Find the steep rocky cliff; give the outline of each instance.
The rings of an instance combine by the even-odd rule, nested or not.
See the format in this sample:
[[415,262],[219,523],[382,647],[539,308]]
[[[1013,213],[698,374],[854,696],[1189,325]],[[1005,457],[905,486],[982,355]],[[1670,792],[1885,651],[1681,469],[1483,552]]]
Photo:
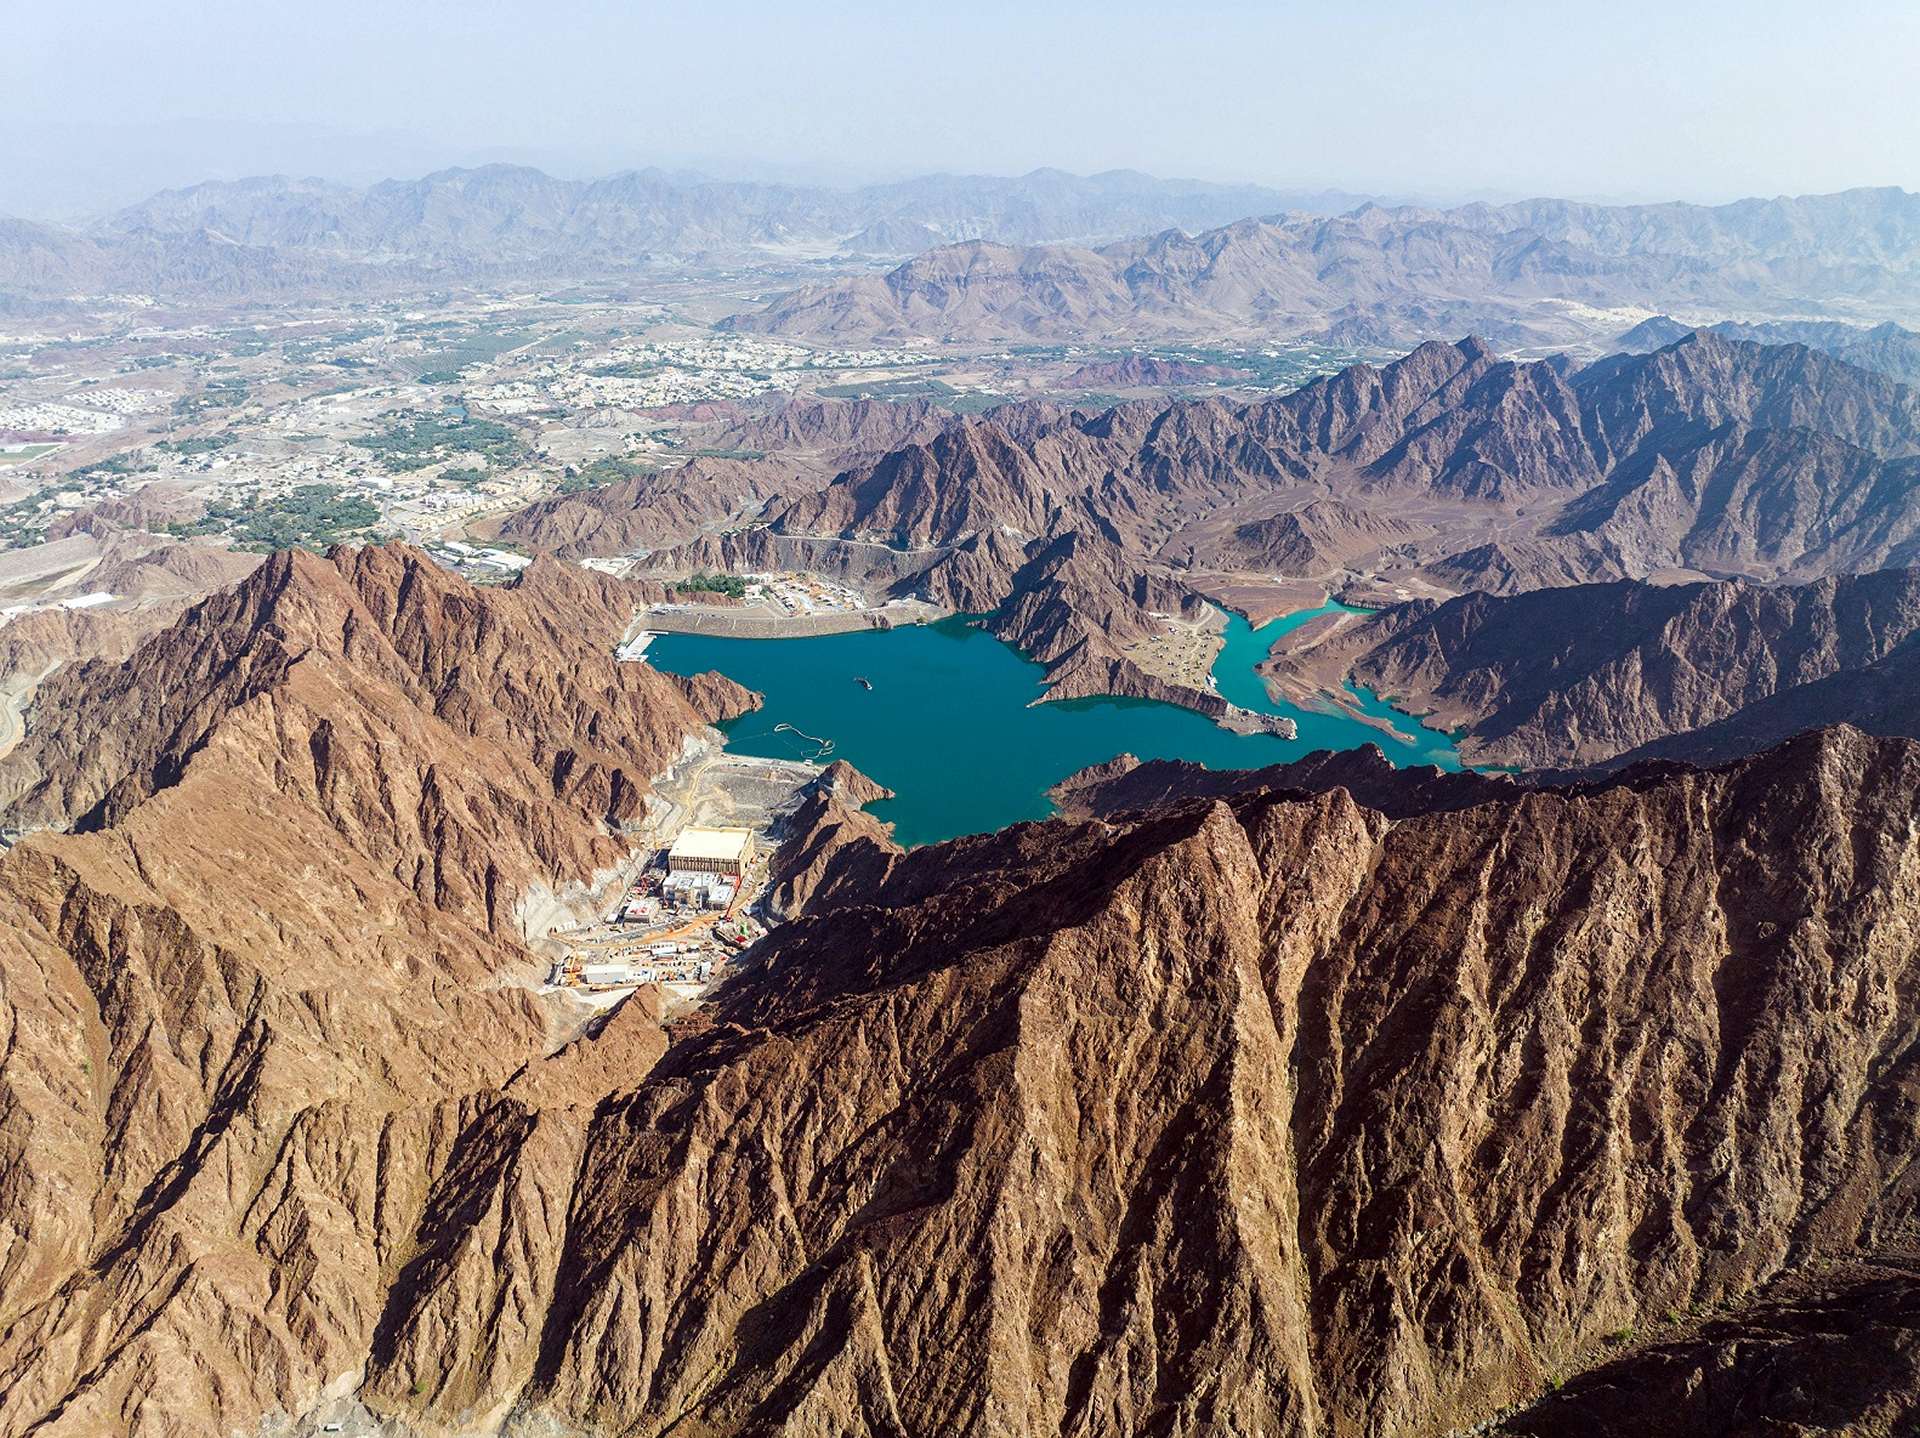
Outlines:
[[571,557],[615,555],[668,547],[691,540],[715,524],[757,515],[769,498],[812,490],[826,478],[809,468],[783,459],[765,460],[697,459],[679,468],[629,478],[589,491],[553,495],[511,513],[490,526],[492,536]]
[[[870,833],[799,864],[829,879],[693,1022],[666,1029],[645,993],[568,1042],[529,991],[501,982],[528,964],[509,914],[525,892],[615,853],[612,769],[635,775],[742,697],[710,682],[692,691],[605,656],[631,591],[540,565],[515,590],[476,592],[403,550],[277,559],[131,656],[151,702],[101,677],[66,694],[79,719],[41,729],[21,802],[80,812],[88,832],[30,836],[0,861],[0,1434],[172,1436],[244,1430],[351,1395],[398,1431],[483,1432],[1443,1434],[1536,1399],[1551,1381],[1600,1422],[1622,1331],[1652,1335],[1697,1305],[1735,1328],[1781,1327],[1784,1288],[1834,1262],[1890,1265],[1920,1201],[1910,1170],[1920,745],[1832,729],[1713,773],[1666,766],[1583,788],[1521,792],[1497,780],[1405,781],[1328,769],[1194,799],[1172,784],[1149,810],[1030,825],[899,855]],[[1862,1433],[1898,1432],[1914,1393],[1897,1363],[1848,1370]],[[846,809],[874,792],[840,770],[815,798]],[[61,737],[124,728],[90,766]],[[1679,1426],[1593,1430],[1721,1432],[1698,1402]]]
[[[1194,620],[1207,594],[1306,577],[1334,592],[1401,597],[1469,591],[1510,594],[1599,580],[1741,576],[1757,583],[1804,583],[1920,561],[1920,393],[1800,345],[1760,346],[1700,332],[1647,356],[1615,356],[1581,370],[1564,360],[1504,361],[1483,340],[1425,344],[1387,366],[1358,365],[1281,397],[1124,404],[1095,415],[1043,404],[1015,405],[920,432],[911,412],[896,427],[915,439],[823,482],[704,487],[693,473],[538,506],[508,523],[575,553],[652,550],[641,567],[662,579],[712,569],[815,569],[891,597],[911,595],[964,611],[994,611],[994,630],[1046,662],[1053,693],[1155,696],[1217,714],[1218,696],[1147,673],[1130,657],[1137,643],[1166,634],[1163,616]],[[1598,750],[1577,742],[1558,750],[1523,745],[1495,756],[1583,762]],[[1623,749],[1660,736],[1652,729],[1599,741]]]
[[[1763,587],[1736,582],[1661,586],[1633,582],[1548,589],[1512,596],[1466,595],[1439,605],[1407,605],[1270,661],[1268,671],[1286,692],[1303,692],[1348,676],[1458,734],[1462,754],[1477,762],[1569,767],[1656,756],[1724,760],[1823,724],[1848,722],[1883,733],[1920,734],[1920,704],[1903,705],[1914,666],[1905,656],[1920,636],[1920,570],[1890,570],[1796,586]],[[1753,728],[1745,745],[1688,740],[1689,731],[1746,722]]]
[[1705,328],[1719,336],[1762,344],[1800,344],[1823,351],[1860,368],[1872,370],[1909,385],[1920,382],[1920,333],[1891,322],[1872,327],[1840,321],[1784,321],[1753,323],[1724,321],[1704,326],[1685,324],[1660,314],[1642,322],[1617,338],[1614,345],[1625,353],[1640,353],[1663,348],[1680,340],[1697,328]]
[[[1029,826],[908,856],[864,905],[798,923],[718,1004],[709,1036],[671,1054],[590,1140],[561,1289],[579,1306],[537,1391],[571,1417],[685,1415],[725,1432],[774,1418],[796,1431],[1442,1433],[1534,1396],[1626,1330],[1645,1331],[1695,1304],[1744,1308],[1775,1276],[1899,1237],[1918,1198],[1899,1158],[1917,1078],[1909,1051],[1915,746],[1830,733],[1720,775],[1683,774],[1569,796],[1544,793],[1390,825],[1337,790],[1302,802],[1255,793],[1115,824]],[[742,1229],[710,1208],[726,1181],[775,1195],[770,1223]],[[676,1310],[648,1296],[692,1284],[697,1300]]]
[[1387,548],[1433,536],[1433,526],[1418,520],[1373,512],[1357,504],[1330,499],[1318,499],[1271,517],[1239,524],[1221,539],[1188,546],[1185,556],[1190,564],[1236,571],[1252,571],[1288,577],[1314,577],[1334,572]]
[[[12,823],[72,824],[85,832],[32,834],[0,862],[0,1431],[184,1434],[253,1426],[262,1415],[299,1410],[362,1363],[411,1273],[442,1263],[492,1283],[470,1226],[491,1208],[508,1230],[527,1219],[516,1197],[542,1162],[563,1173],[594,1085],[630,1078],[665,1047],[643,1001],[549,1060],[563,1030],[521,982],[541,967],[521,936],[533,909],[600,880],[628,852],[617,826],[637,813],[650,776],[709,721],[737,711],[748,696],[715,677],[680,685],[610,657],[637,594],[618,584],[540,563],[512,590],[477,591],[407,549],[277,554],[238,587],[198,605],[124,659],[63,668],[36,696],[27,738],[5,764]],[[462,1319],[500,1348],[529,1274],[500,1274],[496,1300]],[[486,1170],[507,1140],[529,1144],[519,1176]],[[449,1224],[461,1235],[453,1249],[435,1250],[434,1235]]]
[[[154,792],[179,782],[191,766],[229,757],[312,799],[343,827],[375,826],[398,857],[417,851],[421,835],[397,820],[413,805],[360,793],[354,766],[368,759],[406,753],[412,789],[447,807],[436,823],[478,822],[478,815],[539,803],[577,803],[615,823],[636,817],[648,783],[703,721],[729,717],[748,703],[742,690],[718,680],[677,683],[643,666],[617,665],[610,652],[638,604],[661,593],[543,560],[511,591],[474,589],[410,549],[365,548],[321,560],[300,551],[281,551],[243,583],[198,605],[123,662],[103,661],[63,669],[36,695],[25,738],[0,773],[5,818],[14,825],[109,825]],[[430,743],[399,747],[394,733],[422,712],[432,723]],[[546,824],[512,826],[541,836],[557,830]]]
[[809,909],[821,910],[839,898],[858,903],[885,874],[901,851],[891,838],[890,825],[865,812],[867,805],[894,797],[892,793],[842,760],[835,760],[813,781],[799,808],[788,818],[782,839],[770,861],[767,909],[776,919],[787,920]]
[[[920,553],[995,531],[1024,542],[1082,529],[1147,559],[1293,569],[1308,559],[1329,568],[1387,548],[1385,569],[1420,570],[1455,587],[1506,589],[1689,568],[1766,579],[1806,579],[1893,565],[1920,554],[1913,496],[1920,481],[1920,393],[1800,346],[1764,347],[1697,333],[1651,356],[1617,356],[1576,372],[1564,361],[1504,362],[1484,342],[1429,343],[1382,369],[1362,364],[1285,396],[1250,402],[1210,399],[1163,406],[1133,403],[1094,416],[1012,405],[845,471],[824,487],[767,503],[766,522],[783,536],[851,540]],[[623,497],[581,502],[631,510]],[[1229,536],[1214,522],[1222,513],[1237,516]]]

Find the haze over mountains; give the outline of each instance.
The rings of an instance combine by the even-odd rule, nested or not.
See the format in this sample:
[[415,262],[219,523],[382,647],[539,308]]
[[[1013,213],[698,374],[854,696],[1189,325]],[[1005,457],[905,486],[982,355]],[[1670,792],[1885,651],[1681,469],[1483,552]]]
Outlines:
[[1307,333],[1345,342],[1392,345],[1473,331],[1504,345],[1552,343],[1592,333],[1577,307],[1698,307],[1802,316],[1852,313],[1891,319],[1920,311],[1920,197],[1896,188],[1708,206],[1679,204],[1608,207],[1551,200],[1439,210],[1369,206],[1335,217],[1250,218],[1194,236],[1171,231],[1095,248],[974,243],[935,249],[882,276],[860,276],[801,290],[764,309],[735,316],[733,326],[758,333],[843,339],[918,335],[974,341],[1101,336],[1148,338]]
[[1294,210],[1328,213],[1362,202],[1363,196],[1169,180],[1120,171],[1085,177],[1048,169],[1013,178],[943,175],[851,189],[718,181],[648,169],[591,181],[562,180],[525,166],[491,165],[360,187],[274,176],[166,191],[76,230],[15,220],[0,222],[0,291],[20,297],[132,289],[201,298],[269,294],[347,282],[426,283],[526,277],[611,277],[660,257],[740,256],[768,248],[855,256],[910,254],[942,242],[980,238],[1011,244],[1113,237],[1169,227],[1206,228],[1249,214]]
[[[1892,187],[1717,205],[1478,204],[1442,209],[1112,173],[932,177],[855,189],[719,182],[646,170],[583,183],[496,165],[358,187],[276,177],[171,190],[77,229],[0,221],[8,397],[0,624],[0,1438],[1912,1438],[1920,1414],[1920,387],[1920,196]],[[1044,819],[909,848],[882,806],[912,789],[1006,781]],[[1035,772],[1000,717],[1113,725]],[[1119,14],[1101,33],[1159,71],[1156,34]],[[1295,758],[1252,772],[1136,758],[1138,753]]]
[[1662,314],[1641,322],[1614,341],[1618,349],[1628,353],[1643,353],[1669,346],[1697,328],[1706,328],[1720,336],[1763,344],[1799,344],[1824,351],[1861,368],[1877,371],[1909,385],[1920,383],[1920,333],[1891,322],[1871,327],[1834,321],[1781,321],[1754,323],[1723,321],[1704,326],[1688,325]]
[[[1592,311],[1673,310],[1711,315],[1885,322],[1920,317],[1920,198],[1896,188],[1705,206],[1680,204],[1609,206],[1550,200],[1440,210],[1381,206],[1356,195],[1156,179],[1128,171],[1081,177],[1046,169],[1015,178],[943,175],[852,189],[714,181],[646,169],[592,181],[564,181],[526,167],[495,165],[361,187],[273,177],[170,190],[77,229],[0,219],[0,298],[15,306],[121,291],[192,301],[240,301],[376,288],[617,278],[686,259],[720,264],[774,254],[859,264],[865,256],[913,256],[890,273],[833,279],[731,318],[739,330],[829,341],[926,338],[966,341],[1289,337],[1389,348],[1473,331],[1504,347],[1576,343],[1599,348],[1630,324]],[[1851,338],[1855,355],[1875,344],[1904,377],[1912,366],[1900,344]]]

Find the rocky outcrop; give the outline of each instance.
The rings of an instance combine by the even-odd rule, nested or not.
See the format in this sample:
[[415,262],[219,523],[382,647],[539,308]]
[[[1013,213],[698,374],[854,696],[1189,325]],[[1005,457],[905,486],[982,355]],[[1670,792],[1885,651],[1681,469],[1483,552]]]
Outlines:
[[62,664],[85,658],[123,658],[166,621],[166,615],[116,610],[55,608],[37,611],[14,619],[0,627],[0,683],[12,682],[29,687],[42,676]]
[[44,537],[50,542],[75,534],[87,534],[104,539],[128,530],[164,533],[170,523],[197,518],[205,507],[182,486],[159,482],[88,505],[65,514],[48,526]]
[[858,808],[895,797],[894,792],[874,781],[845,760],[835,760],[824,768],[815,784],[816,793],[823,791],[852,806]]
[[1909,637],[1879,660],[1779,690],[1742,707],[1725,718],[1688,731],[1648,741],[1610,761],[1611,767],[1665,758],[1700,763],[1724,762],[1826,724],[1847,723],[1871,733],[1914,735],[1920,726],[1920,638]]
[[[1836,732],[1718,775],[1678,774],[1575,794],[1533,794],[1390,824],[1337,790],[1303,801],[1256,793],[1118,822],[1032,826],[910,854],[859,905],[834,907],[778,932],[758,971],[722,994],[706,1036],[672,1052],[590,1137],[558,1284],[567,1319],[526,1399],[572,1423],[686,1414],[715,1431],[742,1431],[769,1409],[804,1431],[1137,1432],[1439,1433],[1471,1425],[1574,1371],[1613,1334],[1698,1303],[1746,1313],[1773,1280],[1897,1236],[1917,1201],[1897,1163],[1915,1072],[1903,1053],[1917,749]],[[730,1222],[730,1185],[779,1196],[773,1225]],[[1806,1065],[1812,1089],[1768,1076]]]
[[[0,858],[0,1283],[0,1432],[178,1435],[245,1428],[304,1409],[407,1326],[468,1357],[436,1371],[433,1393],[494,1392],[532,1362],[523,1320],[544,1290],[538,1250],[555,1232],[543,1196],[570,1171],[598,1097],[637,1078],[666,1047],[655,1011],[636,1003],[555,1054],[568,1030],[521,983],[544,969],[522,930],[530,898],[580,900],[628,854],[617,826],[638,811],[651,773],[748,696],[715,676],[679,684],[610,656],[635,600],[624,585],[539,562],[511,590],[476,590],[406,548],[274,555],[237,588],[204,601],[122,660],[70,665],[42,687],[26,740],[6,762],[13,822],[74,822],[81,833],[33,833]],[[412,1303],[428,1285],[462,1303]]]
[[805,568],[976,613],[1009,603],[1017,571],[1068,538],[1114,547],[1136,573],[1167,589],[1189,568],[1309,577],[1364,569],[1376,592],[1520,591],[1613,578],[1710,574],[1795,582],[1894,566],[1920,559],[1920,398],[1907,388],[1800,347],[1763,347],[1696,333],[1651,356],[1617,356],[1578,372],[1562,360],[1512,364],[1481,340],[1425,344],[1387,367],[1356,366],[1283,397],[1122,405],[1094,416],[1047,405],[1005,407],[848,469],[823,486],[754,484],[683,519],[651,509],[659,483],[682,505],[690,479],[651,479],[540,507],[534,530],[575,553],[653,549],[645,568],[664,577],[704,568]]
[[[618,856],[616,787],[743,697],[711,679],[691,691],[608,656],[635,591],[542,562],[510,590],[475,590],[404,549],[279,556],[62,700],[76,711],[32,735],[30,803],[70,799],[84,831],[31,835],[0,861],[0,1435],[168,1437],[269,1428],[345,1391],[397,1431],[889,1433],[1433,1435],[1483,1422],[1561,1381],[1603,1418],[1610,1336],[1698,1306],[1756,1334],[1774,1324],[1789,1285],[1835,1261],[1886,1265],[1920,1214],[1904,1158],[1920,1079],[1911,1051],[1920,745],[1830,729],[1712,773],[1665,765],[1585,787],[1527,791],[1485,776],[1401,775],[1347,758],[1201,795],[1159,780],[1151,802],[900,853],[851,816],[876,790],[842,767],[823,773],[779,858],[800,908],[691,1022],[668,1025],[646,991],[583,1031],[511,979],[538,967],[510,916],[525,897]],[[1888,1362],[1860,1376],[1865,1432],[1891,1432],[1906,1369]],[[1792,1389],[1744,1387],[1742,1417],[1794,1414]],[[1681,1419],[1727,1416],[1696,1384]]]
[[1133,354],[1118,360],[1092,362],[1078,366],[1061,378],[1060,387],[1066,390],[1110,390],[1176,388],[1205,385],[1229,384],[1250,378],[1249,371],[1232,367],[1150,355]]
[[826,488],[787,503],[771,521],[777,531],[792,535],[829,535],[876,540],[907,550],[954,543],[969,535],[1000,527],[1028,540],[1045,532],[1058,501],[1050,486],[1045,459],[1011,439],[989,419],[944,432],[928,443],[907,446],[866,468],[845,474]]
[[[917,552],[997,529],[1024,542],[1077,529],[1166,562],[1319,573],[1364,558],[1452,585],[1499,590],[1690,569],[1768,579],[1808,579],[1899,564],[1919,554],[1920,394],[1801,347],[1759,347],[1698,333],[1655,355],[1613,358],[1576,373],[1563,361],[1503,362],[1481,341],[1424,345],[1386,368],[1359,365],[1279,399],[1122,406],[1098,416],[1057,417],[1025,434],[1005,410],[841,475],[829,486],[769,510],[770,526],[789,536],[833,535]],[[1211,516],[1230,507],[1255,512],[1223,536]]]
[[618,840],[560,819],[561,810],[589,812],[604,832],[640,817],[651,775],[666,769],[689,735],[752,704],[744,690],[716,677],[681,682],[613,659],[611,650],[646,591],[548,560],[536,563],[511,590],[476,590],[411,549],[340,549],[327,561],[297,550],[278,553],[239,586],[204,601],[122,661],[101,660],[62,669],[37,691],[25,737],[0,772],[10,826],[109,828],[156,793],[223,765],[298,799],[428,894],[484,896],[495,927],[509,921],[512,892],[534,876],[584,875],[606,866],[623,852]]
[[1185,760],[1140,760],[1130,754],[1075,772],[1049,790],[1059,812],[1077,818],[1109,817],[1204,799],[1223,799],[1260,791],[1314,796],[1338,789],[1391,819],[1444,812],[1489,802],[1512,800],[1520,780],[1501,774],[1485,774],[1470,770],[1447,772],[1428,766],[1396,768],[1379,748],[1371,744],[1344,751],[1317,751],[1295,762],[1253,770],[1212,770]]
[[[1296,656],[1279,655],[1268,668],[1290,693],[1298,675],[1312,673],[1322,685],[1346,675],[1456,733],[1462,754],[1475,762],[1572,767],[1653,756],[1728,759],[1821,724],[1849,722],[1886,733],[1916,734],[1920,721],[1898,701],[1920,629],[1920,571],[1893,570],[1806,585],[1766,588],[1739,583],[1658,586],[1631,582],[1549,589],[1508,597],[1473,593],[1441,604],[1398,607]],[[1689,731],[1729,723],[1719,740],[1687,741]],[[1727,739],[1738,731],[1755,741],[1740,747]],[[1760,711],[1749,722],[1734,719],[1751,707]]]
[[1640,323],[1614,341],[1617,348],[1625,353],[1642,353],[1670,346],[1698,328],[1705,329],[1720,337],[1768,345],[1796,344],[1819,350],[1856,367],[1877,372],[1909,386],[1920,382],[1920,333],[1891,322],[1871,327],[1839,321],[1773,321],[1758,323],[1723,321],[1703,326],[1686,325],[1661,314]]
[[912,443],[926,442],[955,424],[958,416],[928,400],[826,399],[811,395],[789,396],[770,412],[738,420],[703,437],[711,447],[793,455],[822,456],[831,466],[826,477],[860,458],[880,455]]
[[1606,1348],[1621,1355],[1573,1379],[1548,1398],[1492,1431],[1538,1438],[1648,1438],[1675,1433],[1725,1438],[1756,1432],[1895,1435],[1912,1429],[1920,1414],[1920,1354],[1916,1353],[1915,1257],[1896,1245],[1871,1259],[1834,1262],[1769,1283],[1753,1304],[1667,1311],[1647,1334],[1622,1329],[1607,1337]]
[[[642,567],[663,578],[704,570],[815,569],[875,592],[987,615],[992,631],[1042,660],[1055,695],[1123,694],[1162,698],[1218,716],[1218,696],[1153,678],[1127,657],[1130,646],[1204,613],[1194,572],[1321,578],[1340,593],[1389,598],[1465,589],[1505,596],[1605,579],[1737,575],[1759,582],[1808,582],[1920,560],[1920,395],[1801,346],[1763,347],[1696,333],[1651,356],[1616,356],[1580,371],[1561,359],[1516,365],[1478,339],[1424,344],[1389,366],[1358,365],[1282,397],[1118,406],[1094,416],[1050,406],[1014,406],[955,422],[811,490],[765,501],[759,523],[661,548]],[[1590,738],[1473,737],[1483,759],[1582,764],[1664,737],[1666,720]],[[1432,704],[1473,724],[1487,719],[1465,697],[1434,693]],[[1413,680],[1382,669],[1375,686],[1415,693]],[[601,532],[630,547],[648,522]],[[1702,708],[1694,724],[1726,717]]]
[[882,879],[901,850],[891,837],[890,825],[865,812],[867,806],[895,796],[842,759],[836,760],[809,784],[801,804],[785,823],[782,839],[770,862],[766,908],[775,920],[789,920],[808,910],[821,911],[838,901],[857,902]]
[[1188,548],[1185,557],[1188,565],[1296,577],[1320,577],[1380,553],[1384,548],[1409,544],[1434,534],[1432,525],[1332,499],[1318,499],[1268,518],[1236,525],[1224,538]]
[[690,541],[714,527],[756,516],[769,499],[816,488],[823,476],[784,460],[697,459],[680,468],[626,479],[595,489],[549,497],[510,514],[491,526],[491,536],[570,557],[611,556],[667,548]]

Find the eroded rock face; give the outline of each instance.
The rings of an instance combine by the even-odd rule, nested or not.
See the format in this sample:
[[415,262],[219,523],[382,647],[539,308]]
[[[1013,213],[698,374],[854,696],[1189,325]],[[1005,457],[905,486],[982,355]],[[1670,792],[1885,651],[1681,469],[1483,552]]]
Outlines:
[[[1506,362],[1482,339],[1424,343],[1387,366],[1357,365],[1283,396],[1126,404],[1095,414],[1025,403],[923,429],[914,413],[898,418],[901,446],[815,483],[766,480],[777,463],[702,475],[695,467],[527,510],[528,531],[577,554],[649,549],[645,571],[666,580],[707,569],[819,571],[888,598],[913,596],[966,613],[990,613],[993,631],[1043,662],[1056,697],[1120,694],[1160,699],[1219,716],[1219,695],[1145,672],[1130,656],[1135,645],[1202,616],[1222,574],[1304,579],[1340,595],[1519,594],[1604,580],[1740,574],[1757,583],[1817,582],[1920,560],[1920,393],[1801,345],[1761,346],[1701,332],[1650,355],[1615,356],[1579,370],[1565,359]],[[1662,736],[1648,729],[1535,756],[1522,738],[1488,759],[1585,763],[1603,742],[1626,749]]]
[[693,540],[709,526],[757,514],[771,498],[813,490],[831,475],[784,457],[765,460],[697,459],[682,467],[626,479],[582,493],[552,495],[510,514],[492,527],[497,537],[568,556],[609,555],[664,548]]
[[893,793],[843,760],[834,760],[811,784],[800,806],[787,821],[783,837],[771,860],[766,905],[773,918],[786,921],[809,909],[822,909],[839,899],[858,903],[884,876],[901,850],[891,837],[891,826],[864,811],[867,805],[894,797]]
[[[707,716],[662,677],[604,658],[592,615],[623,617],[620,586],[535,571],[522,589],[477,594],[402,550],[279,561],[134,653],[134,675],[71,697],[122,727],[95,772],[45,730],[32,760],[93,817],[87,832],[31,836],[0,864],[0,1433],[180,1438],[303,1411],[342,1376],[371,1410],[418,1431],[463,1432],[1437,1434],[1482,1421],[1591,1369],[1556,1400],[1605,1421],[1610,1335],[1702,1306],[1755,1333],[1825,1260],[1892,1264],[1920,1205],[1911,1165],[1920,745],[1834,728],[1712,773],[1669,766],[1574,790],[1353,769],[1389,812],[1357,802],[1333,768],[1195,797],[1164,774],[1150,804],[899,853],[866,832],[804,857],[804,911],[690,1023],[663,1030],[655,995],[638,994],[586,1035],[562,1036],[529,991],[500,983],[530,956],[503,914],[526,887],[609,851],[607,789],[569,776],[676,745]],[[1910,1364],[1855,1378],[1860,1432],[1897,1432]],[[872,791],[841,769],[820,783],[821,835]],[[571,674],[547,691],[518,658],[546,644]],[[1697,1396],[1677,1412],[1703,1434],[1726,1410]],[[321,721],[332,723],[335,780],[313,756]],[[142,667],[175,687],[136,706]]]
[[[666,767],[689,732],[748,706],[746,692],[717,678],[682,685],[645,667],[615,664],[610,648],[648,591],[542,560],[510,591],[476,589],[404,547],[339,550],[331,560],[282,551],[240,585],[204,601],[124,661],[101,661],[64,669],[39,690],[24,740],[0,772],[7,819],[18,825],[108,825],[199,761],[205,769],[220,755],[280,788],[300,788],[337,823],[382,825],[395,852],[417,853],[421,836],[393,823],[408,800],[379,804],[353,772],[405,740],[428,753],[412,759],[410,784],[438,805],[450,786],[470,790],[470,804],[522,806],[531,794],[580,800],[613,823],[636,816],[650,775]],[[509,825],[513,835],[552,826]]]
[[[1897,1235],[1916,1201],[1900,1160],[1915,1083],[1902,990],[1913,970],[1915,748],[1835,732],[1717,775],[1683,774],[1578,795],[1535,794],[1392,825],[1335,791],[1304,802],[1254,794],[1120,823],[1030,826],[909,855],[862,906],[840,906],[781,931],[761,975],[736,982],[716,1005],[709,1034],[674,1051],[590,1138],[560,1288],[577,1311],[534,1391],[573,1422],[614,1412],[645,1427],[683,1413],[720,1432],[777,1419],[802,1431],[1445,1432],[1533,1394],[1606,1334],[1696,1302],[1738,1301],[1787,1267]],[[712,1199],[729,1184],[772,1197],[751,1226]]]
[[1920,729],[1920,697],[1913,654],[1920,642],[1920,571],[1903,569],[1776,588],[1733,582],[1661,586],[1632,582],[1549,589],[1513,596],[1465,595],[1437,606],[1428,601],[1399,607],[1315,644],[1311,635],[1269,663],[1266,670],[1292,692],[1316,674],[1322,684],[1336,670],[1458,734],[1462,753],[1475,762],[1567,767],[1624,763],[1657,756],[1721,762],[1823,724],[1847,722],[1879,732],[1913,734]]
[[1193,562],[1216,567],[1294,577],[1324,575],[1391,545],[1404,544],[1433,534],[1432,526],[1389,515],[1376,514],[1356,505],[1326,498],[1309,502],[1295,510],[1236,526],[1226,537],[1201,547],[1190,556]]
[[[540,1304],[539,1266],[499,1271],[474,1226],[536,1245],[555,1217],[527,1208],[536,1175],[563,1182],[597,1093],[633,1079],[666,1045],[642,1008],[556,1058],[552,1016],[511,978],[538,970],[516,920],[523,895],[587,883],[626,854],[615,829],[666,754],[749,696],[713,677],[685,688],[610,656],[632,602],[618,586],[538,565],[514,591],[475,591],[414,552],[398,549],[276,556],[238,588],[202,603],[123,661],[64,668],[42,689],[28,738],[7,762],[17,815],[80,824],[88,833],[33,835],[0,859],[0,1335],[0,1431],[183,1434],[254,1426],[263,1415],[303,1409],[329,1383],[359,1368],[396,1310],[484,1363],[489,1393],[531,1361],[518,1321]],[[471,1309],[404,1308],[418,1272],[460,1275]]]
[[1920,1295],[1910,1249],[1870,1260],[1828,1263],[1768,1284],[1753,1301],[1731,1310],[1699,1305],[1663,1314],[1651,1333],[1615,1331],[1604,1346],[1622,1355],[1601,1364],[1494,1431],[1532,1438],[1654,1438],[1677,1433],[1699,1438],[1741,1438],[1750,1434],[1901,1434],[1912,1431],[1920,1414]]

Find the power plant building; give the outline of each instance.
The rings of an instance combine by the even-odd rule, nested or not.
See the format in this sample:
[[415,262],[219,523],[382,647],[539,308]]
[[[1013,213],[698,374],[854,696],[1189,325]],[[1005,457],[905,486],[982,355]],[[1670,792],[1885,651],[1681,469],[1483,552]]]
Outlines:
[[712,828],[688,827],[673,841],[668,854],[668,869],[671,874],[704,874],[739,878],[752,854],[753,831],[743,828]]

